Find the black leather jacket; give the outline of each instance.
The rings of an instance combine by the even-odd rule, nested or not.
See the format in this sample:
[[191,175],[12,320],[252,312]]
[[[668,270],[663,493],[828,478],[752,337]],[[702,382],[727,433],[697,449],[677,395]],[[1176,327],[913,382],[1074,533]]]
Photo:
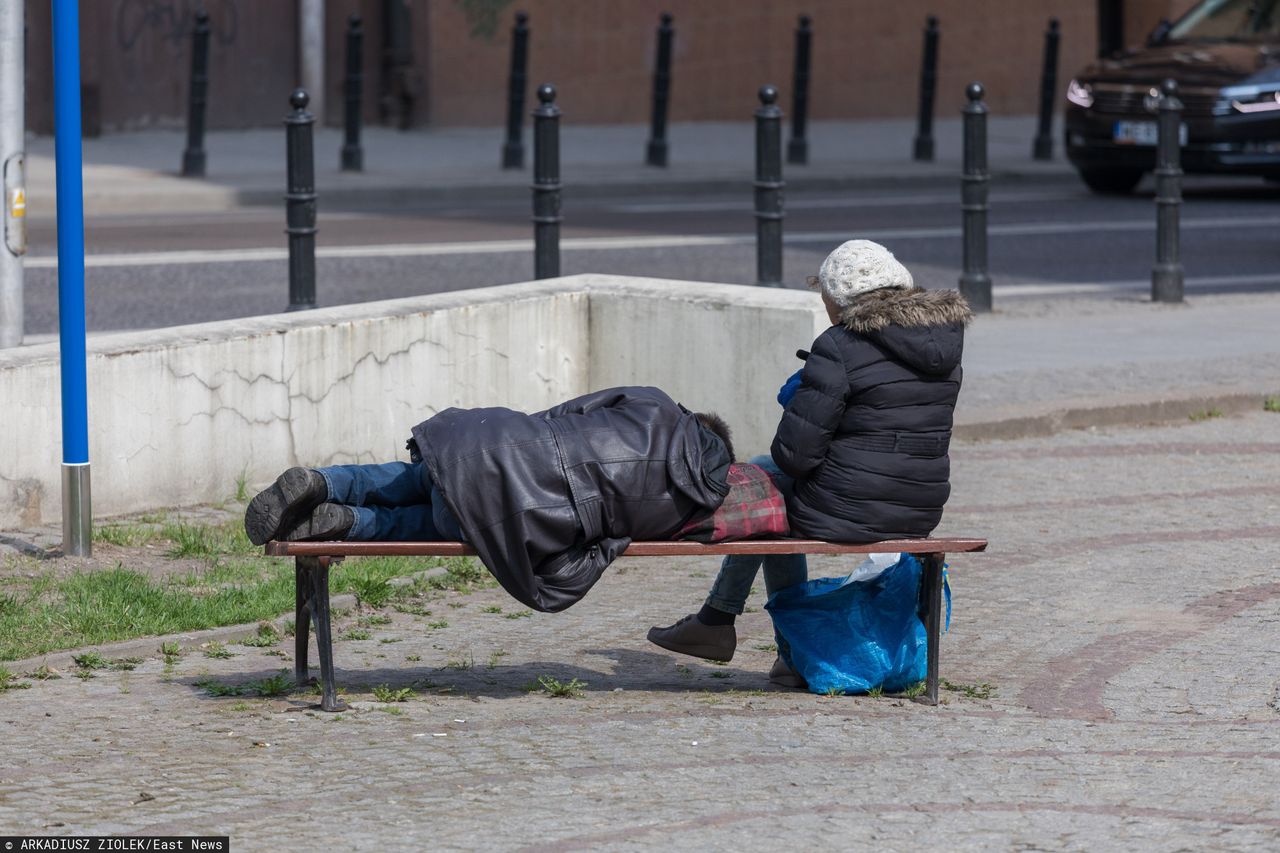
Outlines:
[[413,436],[432,479],[484,564],[513,597],[540,611],[560,611],[579,601],[632,539],[668,539],[695,515],[713,512],[727,495],[728,454],[721,441],[700,426],[695,417],[658,388],[624,387],[595,392],[532,415],[504,408],[446,409],[413,429]]

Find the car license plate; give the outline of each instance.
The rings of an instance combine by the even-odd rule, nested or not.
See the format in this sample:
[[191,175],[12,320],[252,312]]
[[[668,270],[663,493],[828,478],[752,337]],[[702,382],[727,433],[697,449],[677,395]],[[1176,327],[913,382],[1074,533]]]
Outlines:
[[[1113,130],[1113,141],[1118,144],[1145,146],[1155,146],[1158,142],[1158,123],[1153,121],[1119,121],[1114,123]],[[1180,124],[1179,131],[1179,145],[1186,145],[1188,136],[1186,124]]]

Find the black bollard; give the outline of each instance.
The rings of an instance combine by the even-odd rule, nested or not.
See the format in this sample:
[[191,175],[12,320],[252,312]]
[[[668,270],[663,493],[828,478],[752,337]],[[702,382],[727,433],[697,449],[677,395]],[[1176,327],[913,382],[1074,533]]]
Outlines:
[[535,253],[534,262],[534,279],[554,278],[560,276],[560,255],[559,242],[561,217],[561,194],[559,140],[559,120],[561,112],[555,103],[556,91],[553,85],[543,84],[536,90],[540,105],[533,111],[534,179],[532,186]]
[[980,83],[973,82],[966,89],[967,103],[963,110],[963,144],[962,207],[963,229],[963,271],[958,283],[960,291],[975,312],[990,312],[992,308],[992,284],[987,269],[987,221],[989,184],[986,122],[988,110],[983,100],[984,89]]
[[934,157],[934,141],[932,132],[937,73],[938,52],[940,35],[937,16],[928,16],[924,33],[924,41],[921,76],[917,134],[914,143],[914,159],[918,161],[932,161]]
[[1156,302],[1181,303],[1184,299],[1184,276],[1180,256],[1180,235],[1179,231],[1182,173],[1180,166],[1181,146],[1181,114],[1183,105],[1178,96],[1178,84],[1172,79],[1167,79],[1162,83],[1158,109],[1158,137],[1156,175],[1157,233],[1157,257],[1152,273],[1152,300]]
[[316,308],[316,269],[315,262],[316,222],[316,197],[314,177],[314,161],[312,127],[315,119],[306,109],[310,99],[305,90],[297,89],[291,94],[290,103],[294,109],[284,120],[286,129],[287,177],[286,211],[289,248],[289,311]]
[[1060,35],[1058,19],[1051,17],[1045,39],[1040,97],[1038,131],[1033,143],[1033,160],[1052,160],[1053,154],[1052,128]]
[[341,170],[346,171],[363,171],[363,152],[360,140],[362,117],[363,63],[363,33],[361,17],[356,12],[349,15],[347,32],[344,125],[344,144],[341,150]]
[[522,139],[522,130],[528,59],[528,15],[524,12],[517,12],[512,37],[512,48],[509,80],[506,137],[502,151],[502,168],[507,169],[522,169],[524,165],[524,147]]
[[767,85],[760,88],[758,95],[761,106],[755,111],[756,137],[755,215],[757,222],[757,282],[759,286],[782,287],[783,189],[785,185],[783,179],[781,132],[782,111],[776,104],[778,93],[775,87]]
[[670,72],[674,31],[672,24],[673,18],[670,13],[662,13],[657,34],[657,46],[656,63],[653,81],[653,98],[651,124],[651,135],[647,146],[646,163],[651,166],[666,167],[668,163],[668,147],[666,135],[671,76]]
[[791,137],[787,149],[787,163],[803,165],[808,163],[808,148],[806,136],[809,81],[811,62],[811,47],[812,39],[811,20],[809,16],[801,15],[796,33],[793,81],[793,92]]
[[209,29],[209,15],[201,9],[196,13],[192,41],[192,54],[187,131],[187,144],[183,153],[182,176],[202,177],[205,173],[206,153],[203,146],[204,138],[208,80]]

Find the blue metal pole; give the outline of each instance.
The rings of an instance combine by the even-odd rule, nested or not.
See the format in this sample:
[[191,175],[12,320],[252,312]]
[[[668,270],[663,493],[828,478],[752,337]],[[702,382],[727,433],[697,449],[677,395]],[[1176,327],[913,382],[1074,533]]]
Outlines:
[[59,307],[63,459],[62,478],[64,555],[89,556],[91,549],[91,530],[86,371],[86,329],[79,42],[78,0],[52,0],[53,43]]

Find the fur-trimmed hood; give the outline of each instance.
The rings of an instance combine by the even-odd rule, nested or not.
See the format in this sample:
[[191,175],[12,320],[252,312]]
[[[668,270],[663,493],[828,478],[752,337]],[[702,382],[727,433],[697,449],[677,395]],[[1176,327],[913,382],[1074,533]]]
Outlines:
[[842,313],[843,326],[849,331],[873,341],[891,352],[896,358],[923,372],[934,375],[947,375],[961,362],[964,328],[974,317],[963,297],[955,290],[926,290],[922,288],[876,290],[860,297]]
[[973,315],[967,303],[957,290],[928,290],[916,287],[905,289],[881,289],[863,295],[842,311],[841,320],[850,331],[861,334],[877,331],[891,324],[908,327],[960,324],[967,325],[972,321]]

